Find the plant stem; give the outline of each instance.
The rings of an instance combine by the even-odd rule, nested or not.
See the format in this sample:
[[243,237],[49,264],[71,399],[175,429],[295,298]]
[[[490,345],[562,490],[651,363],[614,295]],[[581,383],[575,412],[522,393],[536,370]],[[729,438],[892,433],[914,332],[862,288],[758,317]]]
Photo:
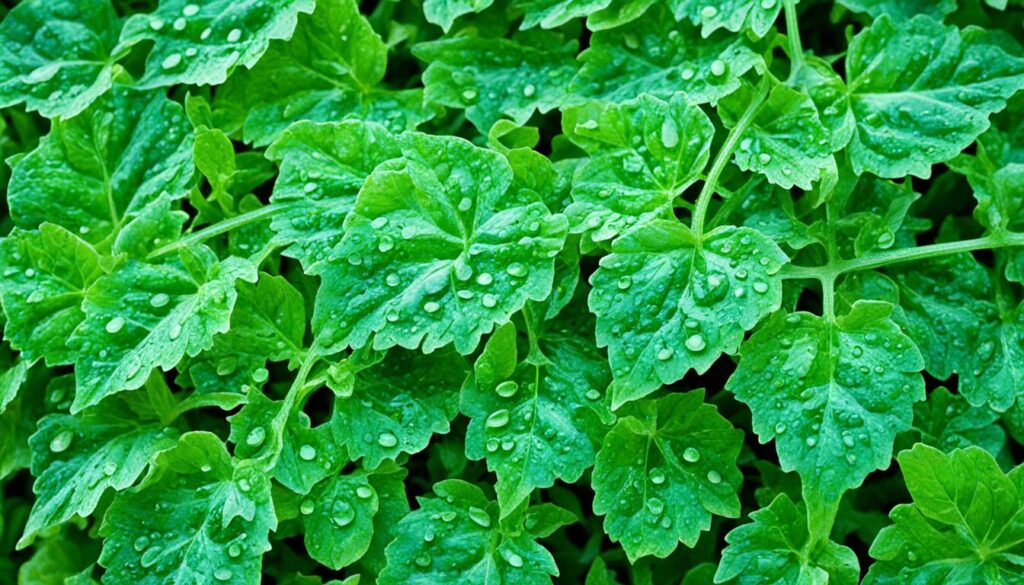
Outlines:
[[294,203],[285,203],[281,204],[270,204],[259,208],[207,226],[184,237],[159,248],[148,255],[149,260],[177,250],[190,246],[216,236],[264,219],[284,209],[294,206]]
[[804,65],[804,55],[799,30],[796,9],[796,2],[799,0],[784,0],[784,6],[786,26],[786,34],[789,45],[789,55],[791,63],[790,78]]
[[766,74],[761,80],[757,88],[755,95],[740,118],[730,132],[718,153],[698,196],[691,224],[691,229],[696,235],[698,249],[700,249],[703,234],[705,218],[709,204],[716,190],[720,176],[731,157],[743,132],[747,129],[766,100],[770,86],[770,76]]

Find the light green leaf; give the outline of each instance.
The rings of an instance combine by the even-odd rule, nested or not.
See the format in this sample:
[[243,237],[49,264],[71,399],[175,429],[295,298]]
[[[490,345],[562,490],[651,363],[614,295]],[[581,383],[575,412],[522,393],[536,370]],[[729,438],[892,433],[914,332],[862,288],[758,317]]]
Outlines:
[[107,489],[122,491],[133,485],[157,452],[175,446],[177,432],[168,428],[166,433],[159,421],[140,421],[138,415],[122,405],[116,403],[75,416],[56,414],[42,418],[38,431],[29,439],[32,450],[32,474],[37,477],[32,489],[37,496],[19,544],[20,549],[30,544],[40,531],[71,520],[75,516],[88,517],[94,510]]
[[62,533],[41,542],[35,547],[31,558],[18,567],[18,585],[98,585],[91,577],[97,550],[90,542],[82,542],[77,539],[66,538]]
[[576,170],[572,188],[573,202],[566,211],[573,233],[585,233],[593,240],[598,242],[614,238],[633,226],[658,218],[672,218],[675,199],[701,175],[708,161],[714,128],[709,118],[699,108],[688,103],[684,94],[677,94],[667,103],[649,95],[620,104],[593,102],[563,110],[562,124],[565,135],[590,155]]
[[1024,86],[1024,59],[1016,42],[1005,36],[973,27],[960,30],[923,15],[895,24],[888,15],[883,15],[851,41],[846,61],[851,106],[858,125],[848,148],[854,169],[858,173],[865,171],[887,178],[901,178],[908,174],[928,179],[933,164],[951,159],[972,142],[989,126],[988,115],[1005,107],[1007,99]]
[[368,469],[374,469],[387,459],[395,459],[402,453],[414,454],[426,448],[432,435],[449,433],[450,422],[458,412],[459,392],[468,372],[466,360],[450,349],[443,349],[427,355],[395,348],[383,355],[351,359],[351,384],[337,389],[331,426],[336,443],[347,445],[351,459],[364,458],[363,465]]
[[515,6],[524,12],[523,21],[520,28],[525,30],[539,25],[541,28],[548,29],[556,28],[575,18],[585,17],[608,8],[614,0],[516,0]]
[[[740,169],[764,174],[769,181],[785,189],[796,187],[807,190],[825,174],[835,175],[837,171],[828,130],[821,124],[815,104],[807,95],[783,85],[776,85],[747,128],[740,135],[740,143],[734,154],[734,161]],[[727,128],[735,126],[754,97],[754,89],[744,84],[740,89],[720,102],[718,112]]]
[[706,233],[700,242],[690,229],[674,220],[655,220],[615,240],[611,254],[603,258],[591,281],[590,310],[597,315],[597,345],[609,347],[609,358],[615,379],[610,389],[613,408],[682,378],[691,368],[703,374],[722,353],[735,353],[746,331],[781,305],[782,284],[777,272],[788,259],[775,243],[754,229],[723,226]]
[[952,393],[940,386],[931,392],[926,401],[914,405],[914,422],[910,434],[914,442],[920,442],[947,452],[954,449],[975,446],[983,448],[994,456],[999,456],[1006,443],[1006,433],[998,423],[1000,415],[989,408],[971,406],[962,395]]
[[631,562],[648,554],[664,559],[682,542],[690,547],[695,545],[701,532],[710,529],[712,514],[733,518],[739,517],[740,505],[737,493],[743,476],[735,464],[743,441],[743,433],[737,430],[711,406],[703,404],[704,390],[686,393],[674,393],[658,400],[648,400],[636,403],[605,437],[592,476],[592,484],[595,492],[594,513],[605,516],[604,530],[612,541],[620,542]]
[[[40,141],[39,146],[17,161],[13,168],[8,197],[12,220],[22,229],[35,229],[45,222],[57,224],[104,251],[109,250],[120,232],[145,213],[148,206],[158,203],[165,192],[172,200],[184,197],[191,186],[194,170],[192,162],[192,130],[180,105],[166,98],[163,92],[142,93],[118,84],[112,92],[72,119],[54,122],[50,133]],[[151,241],[150,245],[157,246],[167,242]]]
[[733,530],[725,537],[728,545],[722,553],[722,559],[715,577],[715,583],[733,582],[739,585],[858,585],[860,573],[859,564],[855,553],[850,549],[828,540],[817,544],[810,538],[806,513],[803,505],[795,505],[786,494],[780,494],[770,505],[750,514],[751,522]]
[[[3,414],[7,407],[17,396],[19,391],[26,381],[28,372],[30,365],[25,359],[13,358],[8,362],[7,358],[0,362],[0,414]],[[6,358],[5,354],[0,352],[0,356]]]
[[836,502],[845,490],[859,486],[869,472],[889,467],[895,435],[911,426],[913,402],[924,400],[923,360],[912,340],[890,319],[893,307],[887,303],[862,301],[854,304],[849,314],[832,321],[807,313],[776,314],[743,345],[739,366],[725,386],[752,409],[754,430],[763,443],[774,439],[783,471],[797,471],[803,480],[805,493],[819,502]]
[[561,34],[543,31],[530,31],[517,34],[514,39],[473,37],[465,36],[417,44],[413,49],[413,55],[429,64],[423,75],[426,103],[465,109],[467,118],[482,132],[486,132],[504,114],[520,125],[525,124],[536,110],[543,114],[562,105],[567,93],[569,83],[577,69],[575,58],[578,48],[577,41],[566,41]]
[[176,366],[185,355],[194,356],[211,347],[214,335],[229,330],[229,318],[237,297],[235,280],[255,282],[257,278],[256,268],[251,262],[233,257],[221,262],[207,248],[196,248],[194,253],[189,251],[185,266],[144,264],[131,259],[95,282],[88,292],[83,305],[86,317],[71,339],[71,345],[78,353],[76,361],[76,396],[72,408],[73,414],[99,402],[107,395],[141,387],[152,369],[159,367],[166,371]]
[[909,583],[941,583],[951,585],[965,585],[979,583],[1001,583],[1014,584],[1020,582],[1019,558],[1024,551],[1024,525],[1021,520],[1021,491],[1024,487],[1021,466],[1004,475],[993,456],[975,446],[947,455],[925,444],[899,454],[900,467],[914,503],[898,505],[889,513],[894,525],[884,528],[871,545],[870,554],[876,560],[864,581],[865,585],[893,585]]
[[551,487],[557,478],[569,484],[577,481],[594,462],[597,449],[613,417],[602,400],[611,377],[606,360],[587,332],[593,330],[593,320],[587,314],[577,319],[571,310],[557,320],[531,326],[537,335],[538,349],[520,362],[515,325],[507,324],[497,330],[476,362],[474,383],[463,391],[461,411],[471,419],[466,434],[466,456],[472,460],[486,459],[487,467],[497,474],[496,492],[502,516],[510,515],[535,489]]
[[889,273],[897,283],[903,320],[909,335],[922,350],[928,372],[943,381],[956,372],[959,392],[974,406],[987,405],[998,411],[1007,410],[1024,391],[1024,346],[1020,341],[1024,331],[1024,305],[1014,306],[1006,291],[1001,290],[1006,285],[996,282],[991,273],[969,254],[959,254],[891,268]]
[[367,582],[374,583],[386,564],[385,550],[387,545],[394,540],[398,533],[400,520],[410,513],[410,508],[404,485],[404,479],[408,473],[407,469],[387,460],[367,477],[376,494],[379,508],[373,518],[373,535],[368,549],[357,563],[358,570],[366,577]]
[[466,355],[478,345],[480,337],[522,307],[527,299],[543,300],[552,292],[553,258],[561,250],[568,227],[564,216],[551,215],[534,191],[512,191],[512,171],[503,155],[475,147],[460,138],[407,134],[402,138],[404,159],[380,167],[369,177],[345,223],[346,234],[329,264],[319,269],[322,280],[314,316],[314,328],[324,347],[363,347],[374,333],[373,348],[384,349],[397,345],[411,349],[421,346],[426,353],[454,342],[456,350]]
[[350,565],[361,557],[368,550],[374,531],[373,519],[378,510],[378,498],[365,473],[335,476],[316,486],[300,506],[306,547],[313,559],[334,570]]
[[609,6],[588,16],[586,26],[591,31],[599,31],[613,29],[631,23],[645,14],[651,6],[656,4],[657,0],[611,0]]
[[152,585],[167,583],[203,583],[212,581],[231,584],[248,584],[260,580],[263,553],[270,549],[268,534],[277,524],[270,493],[270,481],[254,466],[233,462],[219,439],[208,432],[193,432],[182,436],[175,448],[161,453],[138,489],[118,494],[105,515],[99,533],[105,540],[100,562],[107,570],[103,581],[114,585],[129,584]]
[[120,27],[119,19],[109,0],[28,0],[19,3],[0,21],[0,107],[6,108],[24,102],[28,111],[36,111],[48,118],[70,118],[84,110],[96,99],[111,88],[115,57],[113,53]]
[[460,480],[445,480],[434,485],[433,490],[437,497],[426,496],[418,498],[420,508],[406,516],[397,526],[395,539],[386,549],[388,564],[380,576],[379,585],[439,585],[453,583],[477,583],[498,582],[511,585],[550,585],[552,576],[559,572],[550,553],[535,541],[536,536],[521,526],[510,526],[498,522],[497,504],[489,500],[478,487]]
[[140,87],[153,88],[177,84],[208,85],[222,84],[238,64],[251,69],[267,50],[271,40],[290,38],[295,28],[298,14],[313,12],[315,0],[279,0],[269,3],[258,0],[211,0],[197,4],[187,0],[162,0],[156,11],[149,14],[135,14],[127,20],[121,33],[121,46],[131,46],[143,41],[153,41],[153,47],[146,59],[145,73],[138,82]]
[[319,0],[313,15],[302,15],[291,39],[272,42],[266,54],[251,71],[240,71],[231,78],[217,97],[217,107],[242,107],[244,111],[244,139],[259,146],[273,142],[293,123],[303,120],[326,122],[353,119],[378,122],[397,132],[413,128],[434,115],[423,106],[423,89],[392,90],[383,83],[387,62],[388,47],[359,12],[355,0]]
[[956,0],[839,0],[838,4],[856,12],[866,13],[876,19],[885,13],[894,19],[909,19],[919,14],[924,14],[940,18],[956,11],[957,5]]
[[700,38],[695,28],[685,22],[677,22],[667,8],[657,4],[630,26],[597,32],[592,35],[589,48],[578,58],[584,64],[570,86],[571,100],[598,99],[616,102],[628,101],[646,93],[667,101],[678,91],[684,91],[693,103],[715,102],[739,88],[741,77],[753,68],[763,66],[763,61],[746,36],[719,33],[705,39]]
[[458,17],[466,14],[482,12],[492,4],[494,0],[424,0],[423,5],[424,15],[428,21],[441,27],[445,32],[449,31],[453,23]]
[[273,204],[288,205],[285,209],[275,213],[271,224],[279,239],[290,244],[284,253],[299,259],[306,269],[327,258],[327,254],[340,243],[344,234],[343,223],[366,179],[380,163],[402,156],[397,138],[377,124],[349,121],[330,124],[299,122],[289,128],[267,149],[267,157],[279,164],[280,169],[271,198]]
[[764,37],[777,19],[784,3],[783,0],[671,0],[670,4],[677,20],[687,18],[695,25],[701,25],[701,35],[706,38],[721,27],[733,32],[751,31],[758,37]]
[[74,362],[75,352],[68,345],[68,338],[84,317],[81,306],[85,292],[96,278],[103,274],[99,256],[90,245],[61,227],[44,222],[37,231],[15,230],[0,242],[0,301],[8,319],[3,336],[29,360],[44,358],[50,366]]

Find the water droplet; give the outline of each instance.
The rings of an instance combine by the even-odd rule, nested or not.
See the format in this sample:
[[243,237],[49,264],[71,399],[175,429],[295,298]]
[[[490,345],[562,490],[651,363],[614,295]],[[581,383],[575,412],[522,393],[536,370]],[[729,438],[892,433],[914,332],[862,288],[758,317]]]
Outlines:
[[266,437],[266,432],[263,426],[257,426],[248,433],[246,439],[246,444],[252,447],[257,447],[262,444]]
[[304,515],[308,515],[312,513],[315,509],[315,505],[313,501],[307,499],[302,502],[300,506],[300,513]]
[[515,553],[510,553],[507,558],[509,565],[515,568],[519,568],[523,567],[524,563],[523,558],[519,555]]
[[182,14],[187,17],[196,15],[200,10],[198,5],[194,4],[188,4],[182,9]]
[[598,400],[601,396],[601,392],[594,388],[590,388],[585,395],[589,400]]
[[681,73],[681,77],[684,81],[688,81],[693,79],[695,75],[695,71],[690,68],[685,68]]
[[56,453],[60,453],[66,450],[70,445],[74,436],[71,431],[65,430],[54,436],[49,445],[51,452]]
[[679,142],[679,136],[678,129],[674,121],[670,118],[666,118],[661,125],[661,142],[666,149],[671,149],[677,146]]
[[694,334],[686,339],[685,344],[686,348],[692,352],[699,352],[706,348],[706,343],[703,337],[698,334]]
[[238,42],[241,38],[243,32],[239,29],[235,28],[230,31],[227,36],[227,41],[231,43]]
[[151,297],[150,302],[151,306],[155,308],[160,308],[165,306],[169,303],[170,299],[169,295],[162,293],[157,293]]
[[623,276],[618,279],[616,285],[619,290],[625,290],[629,289],[632,283],[632,279],[628,276]]
[[311,461],[316,458],[317,454],[316,448],[309,444],[305,444],[300,447],[299,454],[300,458],[306,461]]
[[772,158],[772,156],[768,153],[763,153],[765,152],[761,153],[760,153],[758,157],[759,161],[763,164],[767,164],[771,162]]
[[475,100],[478,94],[475,90],[468,89],[462,92],[462,96],[465,100],[470,101]]
[[769,287],[765,282],[759,281],[753,284],[753,289],[758,293],[762,294],[767,292]]
[[338,501],[335,506],[335,512],[332,518],[332,522],[337,526],[343,528],[351,524],[355,517],[355,511],[351,505],[343,501]]
[[491,274],[485,272],[480,274],[477,278],[477,283],[483,286],[487,286],[493,283],[493,278]]
[[231,579],[233,575],[232,570],[225,568],[219,568],[214,572],[214,576],[217,580],[222,581],[227,581]]
[[651,514],[656,516],[660,516],[663,512],[665,508],[665,504],[661,499],[656,497],[651,497],[647,502],[647,507]]
[[424,568],[429,567],[432,561],[431,556],[426,553],[422,553],[417,555],[414,559],[415,564],[420,567]]
[[397,437],[390,433],[386,432],[380,434],[378,438],[378,444],[383,447],[388,448],[395,447],[398,443]]
[[519,388],[518,383],[512,380],[508,380],[496,385],[495,391],[498,395],[504,398],[509,398],[515,395]]
[[117,463],[113,462],[106,462],[102,469],[103,474],[109,477],[115,474],[118,468]]
[[523,264],[516,262],[514,262],[506,268],[506,272],[511,276],[516,277],[521,277],[525,276],[528,272],[527,268]]
[[719,484],[722,480],[721,475],[716,471],[712,470],[707,473],[707,478],[710,483],[715,484]]
[[180,323],[175,323],[170,326],[168,333],[170,339],[175,341],[179,337],[182,331],[182,327]]
[[703,8],[700,13],[702,18],[706,20],[713,18],[719,13],[716,7],[709,5]]
[[776,434],[780,434],[784,433],[787,429],[787,425],[784,423],[779,422],[775,425],[774,429]]
[[238,558],[241,554],[242,551],[240,546],[237,544],[231,544],[228,548],[228,553],[229,557],[234,558]]
[[497,300],[495,296],[490,294],[486,294],[482,297],[481,301],[484,307],[488,308],[492,308],[496,306]]
[[490,414],[487,418],[485,422],[486,427],[494,429],[501,428],[507,425],[510,419],[510,412],[506,409],[500,409]]
[[440,306],[437,302],[429,301],[423,305],[424,311],[428,313],[435,313],[440,310]]
[[674,352],[673,348],[665,347],[660,350],[657,354],[657,359],[661,361],[665,361],[669,359],[673,356]]
[[369,486],[361,485],[356,488],[356,494],[358,498],[362,499],[366,499],[370,498],[373,494],[373,490]]
[[762,9],[769,10],[773,8],[776,4],[777,0],[761,0],[760,7],[761,5]]
[[468,510],[468,516],[472,521],[481,527],[485,528],[489,528],[491,524],[491,519],[488,513],[483,509],[476,507],[470,507]]
[[717,59],[712,62],[711,67],[711,72],[713,76],[720,77],[725,74],[727,67],[726,63],[723,60]]
[[529,97],[533,96],[536,90],[535,86],[532,84],[527,84],[523,89],[523,94],[525,97]]
[[182,59],[181,55],[178,53],[173,53],[168,56],[162,61],[161,65],[163,69],[168,70],[177,67],[181,63]]
[[137,552],[141,552],[149,546],[150,542],[150,538],[144,535],[137,538],[134,542],[133,547]]
[[121,316],[116,316],[107,322],[105,328],[108,333],[113,334],[117,333],[122,330],[125,324],[125,320]]
[[208,39],[212,33],[212,29],[208,27],[201,32],[200,36],[200,40],[204,41]]
[[808,437],[807,436],[806,442],[807,446],[812,448],[816,446],[817,442],[816,438],[812,436]]
[[661,468],[655,467],[650,470],[649,474],[650,480],[653,484],[658,485],[662,485],[666,481],[666,477],[663,470]]
[[187,24],[187,20],[183,17],[179,17],[173,22],[173,26],[174,30],[178,31],[182,31],[186,28]]
[[693,447],[689,447],[684,450],[683,459],[688,462],[693,463],[699,461],[700,457],[699,450]]

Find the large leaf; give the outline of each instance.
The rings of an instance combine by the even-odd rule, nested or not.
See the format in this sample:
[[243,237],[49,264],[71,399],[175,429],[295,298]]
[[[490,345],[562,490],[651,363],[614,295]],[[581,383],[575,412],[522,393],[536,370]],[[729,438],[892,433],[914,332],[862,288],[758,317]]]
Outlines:
[[739,517],[740,507],[737,492],[743,477],[735,463],[742,444],[742,432],[737,430],[711,406],[703,404],[704,391],[698,390],[684,394],[674,393],[658,400],[647,400],[635,404],[607,435],[599,452],[592,478],[595,493],[594,513],[606,516],[603,529],[613,541],[620,541],[630,561],[649,554],[663,559],[675,550],[680,541],[691,547],[695,545],[701,532],[710,529],[712,515]]
[[365,473],[333,476],[319,484],[300,505],[305,536],[305,543],[311,557],[324,565],[337,570],[354,562],[365,553],[370,544],[374,530],[374,516],[378,509],[378,498]]
[[552,259],[561,250],[568,226],[564,216],[551,215],[534,191],[510,189],[514,178],[505,157],[456,138],[408,134],[402,138],[404,159],[378,168],[368,179],[345,223],[346,233],[331,262],[318,269],[323,277],[314,316],[314,325],[325,347],[363,347],[374,333],[373,348],[384,349],[397,345],[412,349],[420,346],[427,352],[454,342],[459,353],[470,353],[478,344],[480,337],[522,307],[527,299],[542,300],[550,294],[554,269]]
[[773,241],[753,229],[728,226],[709,231],[700,241],[690,229],[673,220],[655,220],[615,240],[612,253],[602,259],[600,268],[593,274],[589,308],[597,315],[597,345],[607,346],[615,380],[611,388],[613,407],[648,394],[662,385],[680,380],[691,368],[703,374],[723,352],[735,353],[746,331],[781,305],[782,285],[777,273],[788,258]]
[[782,0],[671,0],[670,3],[677,19],[687,18],[696,25],[702,25],[702,36],[707,37],[716,30],[724,28],[732,32],[749,30],[759,37],[766,35],[778,17],[784,3]]
[[908,174],[928,179],[933,164],[951,159],[972,142],[989,126],[988,115],[1005,107],[1007,99],[1024,86],[1024,59],[1016,42],[1004,36],[973,27],[960,30],[923,15],[904,22],[894,23],[888,15],[883,15],[851,41],[846,60],[846,68],[851,105],[857,124],[849,149],[853,167],[858,172],[866,171],[888,178],[898,178]]
[[914,344],[890,318],[893,306],[887,303],[862,301],[854,304],[849,314],[832,320],[805,313],[777,314],[744,344],[738,369],[727,382],[727,388],[752,409],[754,430],[763,443],[774,439],[783,471],[797,470],[803,480],[805,493],[825,502],[836,502],[845,490],[859,486],[868,472],[889,467],[895,435],[911,426],[914,401],[924,400],[923,359]]

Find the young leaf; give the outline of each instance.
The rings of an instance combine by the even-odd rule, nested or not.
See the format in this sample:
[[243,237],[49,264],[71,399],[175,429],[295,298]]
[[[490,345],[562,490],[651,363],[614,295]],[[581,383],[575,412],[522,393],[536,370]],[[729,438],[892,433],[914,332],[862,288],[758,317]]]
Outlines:
[[754,430],[763,443],[774,439],[783,471],[797,470],[803,480],[805,492],[824,502],[836,502],[845,490],[859,486],[868,472],[889,467],[895,435],[911,426],[913,402],[924,400],[923,359],[913,342],[890,319],[893,307],[887,303],[863,301],[855,303],[849,313],[833,321],[806,313],[777,314],[744,344],[739,365],[726,387],[752,410]]
[[714,127],[700,108],[689,104],[684,94],[677,94],[667,103],[648,95],[618,105],[605,102],[592,102],[565,110],[561,121],[567,138],[591,155],[576,169],[572,189],[573,204],[566,210],[573,233],[585,233],[593,240],[598,242],[614,238],[634,225],[641,225],[654,218],[671,219],[676,198],[699,177],[708,162]]
[[452,342],[461,354],[472,352],[481,336],[523,306],[527,299],[542,300],[552,291],[553,259],[562,247],[568,227],[564,216],[551,215],[534,191],[511,192],[512,174],[505,157],[456,138],[409,134],[403,136],[404,159],[378,168],[368,179],[345,223],[346,233],[331,262],[319,269],[322,279],[313,322],[324,347],[363,347],[374,332],[373,348],[384,349],[397,345],[429,352]]
[[1017,559],[1021,551],[1021,466],[1005,475],[992,456],[980,448],[970,447],[947,455],[931,447],[919,445],[899,455],[900,467],[914,503],[898,505],[889,513],[894,525],[884,528],[872,544],[869,552],[876,561],[869,571],[864,585],[889,585],[932,582],[954,584],[1012,582],[1020,577]]
[[357,562],[357,568],[369,581],[374,582],[386,565],[385,547],[397,537],[399,529],[398,524],[411,511],[405,490],[404,480],[409,471],[393,462],[385,462],[368,476],[368,480],[377,497],[378,509],[373,518],[373,535],[366,553]]
[[239,102],[244,110],[244,139],[259,146],[271,143],[292,124],[301,120],[332,122],[349,118],[378,122],[397,132],[409,129],[430,118],[432,114],[422,106],[423,89],[392,90],[382,83],[387,65],[387,46],[359,12],[355,0],[318,0],[316,10],[312,15],[301,15],[292,38],[272,42],[266,54],[252,70],[237,72],[224,87],[223,96],[218,92],[217,105],[221,107],[227,102]]
[[499,522],[497,504],[489,500],[479,488],[461,480],[452,479],[436,483],[433,488],[436,497],[425,496],[418,498],[420,508],[407,515],[397,526],[397,536],[386,549],[388,564],[380,576],[379,585],[440,585],[450,583],[483,583],[490,580],[525,585],[550,585],[552,575],[558,575],[558,570],[549,551],[534,541],[537,536],[528,529]]
[[654,220],[618,238],[591,279],[590,309],[597,315],[597,345],[607,346],[615,380],[610,388],[613,408],[682,378],[691,369],[704,373],[723,352],[735,353],[745,333],[763,317],[780,307],[782,291],[778,271],[788,258],[774,242],[752,228],[719,227],[705,234],[700,242],[689,228],[673,220]]
[[598,99],[615,102],[627,101],[646,93],[668,101],[676,92],[685,91],[689,100],[695,103],[715,102],[739,88],[741,77],[753,68],[763,66],[763,61],[749,41],[743,36],[720,33],[702,40],[694,28],[685,22],[676,22],[669,10],[658,3],[641,18],[629,26],[594,33],[590,41],[590,47],[578,57],[583,65],[570,86],[570,104],[579,99]]
[[606,361],[589,336],[573,333],[593,330],[593,321],[589,318],[576,319],[568,312],[565,318],[532,326],[536,331],[539,355],[530,354],[521,362],[518,354],[516,328],[510,323],[499,328],[490,339],[475,365],[474,384],[463,390],[461,411],[471,419],[466,436],[466,456],[472,460],[485,459],[498,478],[495,488],[502,517],[511,513],[537,488],[550,488],[556,479],[569,483],[577,481],[586,469],[593,465],[597,447],[607,430],[606,424],[613,418],[601,400],[611,377]]
[[154,13],[134,15],[127,20],[121,33],[121,46],[131,46],[144,41],[153,41],[153,46],[146,59],[145,73],[139,81],[140,88],[153,88],[177,84],[210,85],[223,83],[234,68],[241,65],[251,69],[267,50],[271,40],[290,38],[295,28],[298,13],[312,13],[315,0],[279,0],[269,4],[258,0],[212,0],[198,4],[187,0],[162,0]]
[[722,559],[715,577],[715,583],[732,582],[742,585],[777,585],[804,584],[857,585],[860,575],[859,564],[855,553],[850,549],[828,540],[823,543],[815,543],[808,534],[806,513],[803,506],[796,505],[784,494],[780,494],[770,505],[750,514],[752,521],[733,530],[726,536],[727,546],[722,553]]
[[140,421],[138,415],[122,405],[112,404],[101,410],[93,409],[77,416],[54,414],[41,419],[38,431],[29,439],[32,449],[32,472],[37,478],[32,489],[37,497],[19,543],[21,549],[29,544],[40,531],[70,520],[75,516],[87,517],[93,512],[108,487],[120,492],[132,486],[158,452],[175,446],[177,431],[165,428],[156,421]]
[[1006,432],[998,423],[1000,415],[989,408],[971,406],[962,395],[951,393],[942,386],[929,393],[928,400],[914,405],[914,422],[910,433],[916,441],[948,452],[954,449],[975,446],[983,448],[994,456],[998,456],[1006,444]]
[[704,391],[698,390],[683,394],[670,394],[658,400],[648,400],[636,403],[628,416],[621,418],[607,435],[598,454],[592,478],[595,493],[594,513],[605,516],[604,529],[611,540],[620,542],[631,562],[643,556],[667,557],[681,542],[691,547],[695,545],[701,532],[710,529],[712,514],[735,518],[739,516],[740,506],[737,491],[743,478],[735,463],[742,444],[742,432],[737,430],[711,406],[703,404]]
[[163,92],[143,93],[118,84],[112,92],[72,119],[55,121],[49,134],[40,141],[39,146],[17,161],[13,168],[8,196],[12,220],[22,229],[35,229],[45,222],[57,224],[104,251],[109,250],[120,232],[158,203],[165,192],[173,199],[184,197],[191,186],[194,170],[192,162],[192,132],[181,105],[166,98]]
[[99,402],[109,394],[142,387],[152,369],[159,367],[166,371],[176,366],[185,355],[193,356],[211,347],[214,335],[229,330],[229,318],[237,297],[235,280],[255,282],[257,278],[255,266],[239,258],[230,258],[221,262],[205,247],[188,254],[185,266],[151,265],[129,260],[111,273],[98,279],[88,291],[83,306],[86,317],[71,339],[71,346],[77,351],[76,368],[76,397],[71,409],[74,414]]
[[929,16],[920,15],[907,22],[894,23],[888,15],[883,15],[851,40],[846,63],[851,106],[858,125],[848,148],[856,173],[866,171],[888,178],[899,178],[908,174],[928,179],[932,165],[954,157],[988,128],[988,115],[1005,107],[1008,98],[1024,87],[1024,56],[1014,40],[973,27],[962,29],[944,25]]
[[459,391],[469,371],[465,359],[450,349],[442,349],[428,355],[396,348],[365,363],[359,363],[359,358],[352,358],[353,381],[344,387],[337,388],[331,427],[336,443],[347,446],[351,459],[363,458],[364,468],[375,469],[386,459],[395,459],[402,453],[414,454],[426,448],[433,434],[448,434],[450,422],[458,412]]
[[209,581],[211,576],[218,582],[243,584],[259,581],[263,553],[270,549],[268,533],[278,525],[270,496],[270,481],[254,466],[233,462],[219,439],[211,433],[196,431],[182,436],[175,448],[161,453],[138,489],[119,494],[106,512],[99,532],[105,539],[100,562],[107,570],[103,581],[114,585]]
[[577,41],[566,41],[560,34],[543,31],[522,32],[517,39],[461,37],[418,44],[413,49],[414,55],[429,64],[423,75],[427,103],[466,109],[466,116],[482,132],[486,132],[504,114],[521,126],[526,123],[535,110],[543,114],[561,105],[565,97],[568,85],[577,68],[574,58],[577,48]]
[[84,318],[81,305],[86,290],[103,272],[98,254],[90,245],[61,227],[44,222],[37,231],[15,230],[0,242],[0,266],[4,267],[0,273],[0,301],[9,320],[4,329],[4,337],[29,360],[44,358],[49,365],[67,364],[74,362],[75,352],[68,345],[68,338]]
[[313,559],[335,570],[352,564],[366,552],[370,544],[374,529],[373,518],[378,509],[378,498],[365,473],[341,475],[327,479],[315,488],[300,506],[305,534],[305,545]]
[[48,118],[72,118],[111,88],[115,57],[113,53],[120,27],[120,21],[109,0],[28,0],[19,3],[4,17],[0,28],[0,107],[6,108],[24,102],[28,111],[36,111]]

